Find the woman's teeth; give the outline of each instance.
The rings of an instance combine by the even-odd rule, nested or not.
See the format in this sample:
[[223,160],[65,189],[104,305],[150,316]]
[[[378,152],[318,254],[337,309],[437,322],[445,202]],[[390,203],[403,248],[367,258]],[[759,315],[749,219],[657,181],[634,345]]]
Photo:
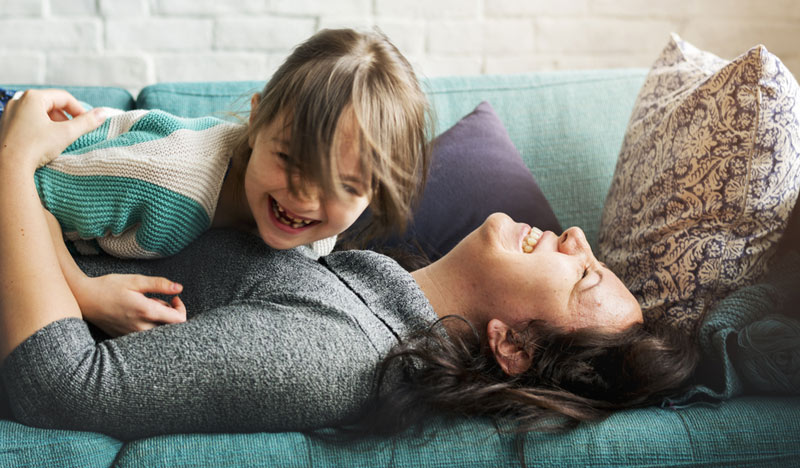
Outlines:
[[541,237],[543,233],[539,228],[533,227],[530,232],[523,240],[522,248],[524,253],[531,253]]
[[286,214],[284,209],[273,199],[272,204],[272,209],[277,219],[284,224],[292,227],[296,229],[302,227],[306,226],[314,222],[313,220],[308,220],[296,218]]

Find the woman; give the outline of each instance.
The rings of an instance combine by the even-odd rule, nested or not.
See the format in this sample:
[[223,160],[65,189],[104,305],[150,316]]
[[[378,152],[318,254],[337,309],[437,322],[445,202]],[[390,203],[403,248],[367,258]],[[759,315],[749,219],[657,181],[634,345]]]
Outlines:
[[[316,262],[296,251],[274,251],[249,234],[211,230],[174,258],[142,262],[102,258],[80,258],[81,266],[90,276],[122,272],[167,277],[184,285],[182,297],[190,316],[188,321],[95,343],[61,272],[32,179],[34,169],[59,153],[79,135],[100,124],[91,113],[84,114],[69,94],[49,90],[12,103],[0,125],[0,332],[2,376],[16,419],[29,425],[103,432],[123,440],[173,432],[305,430],[350,421],[374,401],[373,395],[402,397],[377,409],[395,415],[404,408],[434,406],[461,412],[487,413],[481,402],[493,392],[509,404],[490,408],[497,415],[513,411],[526,416],[559,414],[575,420],[595,418],[611,409],[646,404],[683,382],[694,366],[694,354],[643,330],[641,309],[616,276],[594,258],[580,229],[570,229],[560,236],[545,232],[530,254],[523,251],[523,239],[531,229],[502,215],[493,215],[442,259],[410,275],[390,258],[367,251],[338,252]],[[467,362],[490,362],[466,373],[486,378],[468,380],[470,396],[451,399],[436,396],[458,394],[459,381],[446,377],[452,366],[441,366],[440,357],[453,356],[456,368],[460,349],[466,350]],[[417,342],[405,338],[448,315],[460,316],[475,326],[478,346],[469,345],[472,333],[457,326],[460,320],[445,320],[446,335]],[[57,123],[46,117],[64,110],[77,117]],[[394,347],[394,351],[378,373],[379,363]],[[446,402],[460,402],[465,406],[447,408]],[[396,418],[395,429],[409,421]],[[543,409],[525,412],[528,405]]]

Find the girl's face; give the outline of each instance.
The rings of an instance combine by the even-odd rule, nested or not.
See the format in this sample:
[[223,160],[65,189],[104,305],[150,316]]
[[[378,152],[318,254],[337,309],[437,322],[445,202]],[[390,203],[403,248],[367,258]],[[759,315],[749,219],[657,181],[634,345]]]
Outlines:
[[642,320],[641,308],[634,297],[615,274],[595,258],[583,232],[578,228],[567,229],[560,237],[549,231],[543,233],[530,253],[524,251],[524,239],[532,229],[527,224],[514,222],[508,215],[497,213],[488,217],[484,224],[464,239],[452,252],[462,257],[476,269],[484,272],[483,290],[494,306],[488,319],[497,318],[512,326],[522,325],[532,319],[544,320],[553,325],[568,329],[595,327],[620,330]]
[[344,193],[341,197],[325,196],[318,187],[306,186],[305,193],[292,194],[288,186],[286,159],[292,131],[282,116],[277,116],[272,123],[261,128],[251,139],[252,153],[244,176],[244,188],[249,207],[260,235],[264,242],[276,249],[289,249],[340,234],[354,223],[370,202],[369,190],[360,171],[360,162],[355,135],[355,121],[342,121],[339,130],[340,143],[336,169]]

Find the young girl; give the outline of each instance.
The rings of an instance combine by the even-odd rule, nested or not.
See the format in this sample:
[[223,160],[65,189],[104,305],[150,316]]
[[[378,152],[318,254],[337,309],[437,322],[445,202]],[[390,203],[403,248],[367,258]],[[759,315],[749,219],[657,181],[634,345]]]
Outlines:
[[85,317],[112,336],[185,320],[185,308],[176,295],[170,304],[145,294],[177,295],[182,287],[163,278],[117,275],[89,278],[77,267],[62,239],[69,239],[80,252],[93,246],[119,257],[150,258],[175,254],[209,227],[234,227],[257,231],[264,242],[276,249],[302,248],[314,258],[331,252],[337,236],[349,227],[369,205],[373,218],[361,238],[404,227],[417,191],[423,184],[429,161],[427,102],[409,63],[384,35],[346,30],[323,30],[296,48],[259,94],[253,95],[248,125],[239,125],[212,118],[184,119],[159,111],[135,111],[111,114],[99,128],[75,141],[64,153],[36,173],[37,191],[46,210],[63,271]]

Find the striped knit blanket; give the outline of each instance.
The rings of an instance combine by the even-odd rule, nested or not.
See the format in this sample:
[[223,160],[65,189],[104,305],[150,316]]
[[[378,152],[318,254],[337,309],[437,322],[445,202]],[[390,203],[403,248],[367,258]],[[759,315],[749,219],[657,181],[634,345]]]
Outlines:
[[[229,166],[233,146],[242,126],[212,117],[181,118],[162,111],[135,110],[126,112],[116,111],[97,129],[79,138],[57,158],[36,172],[35,181],[42,203],[60,222],[65,238],[81,253],[97,253],[99,249],[121,258],[155,258],[176,254],[211,226],[221,188]],[[330,254],[336,237],[311,244],[308,255],[317,256]]]

